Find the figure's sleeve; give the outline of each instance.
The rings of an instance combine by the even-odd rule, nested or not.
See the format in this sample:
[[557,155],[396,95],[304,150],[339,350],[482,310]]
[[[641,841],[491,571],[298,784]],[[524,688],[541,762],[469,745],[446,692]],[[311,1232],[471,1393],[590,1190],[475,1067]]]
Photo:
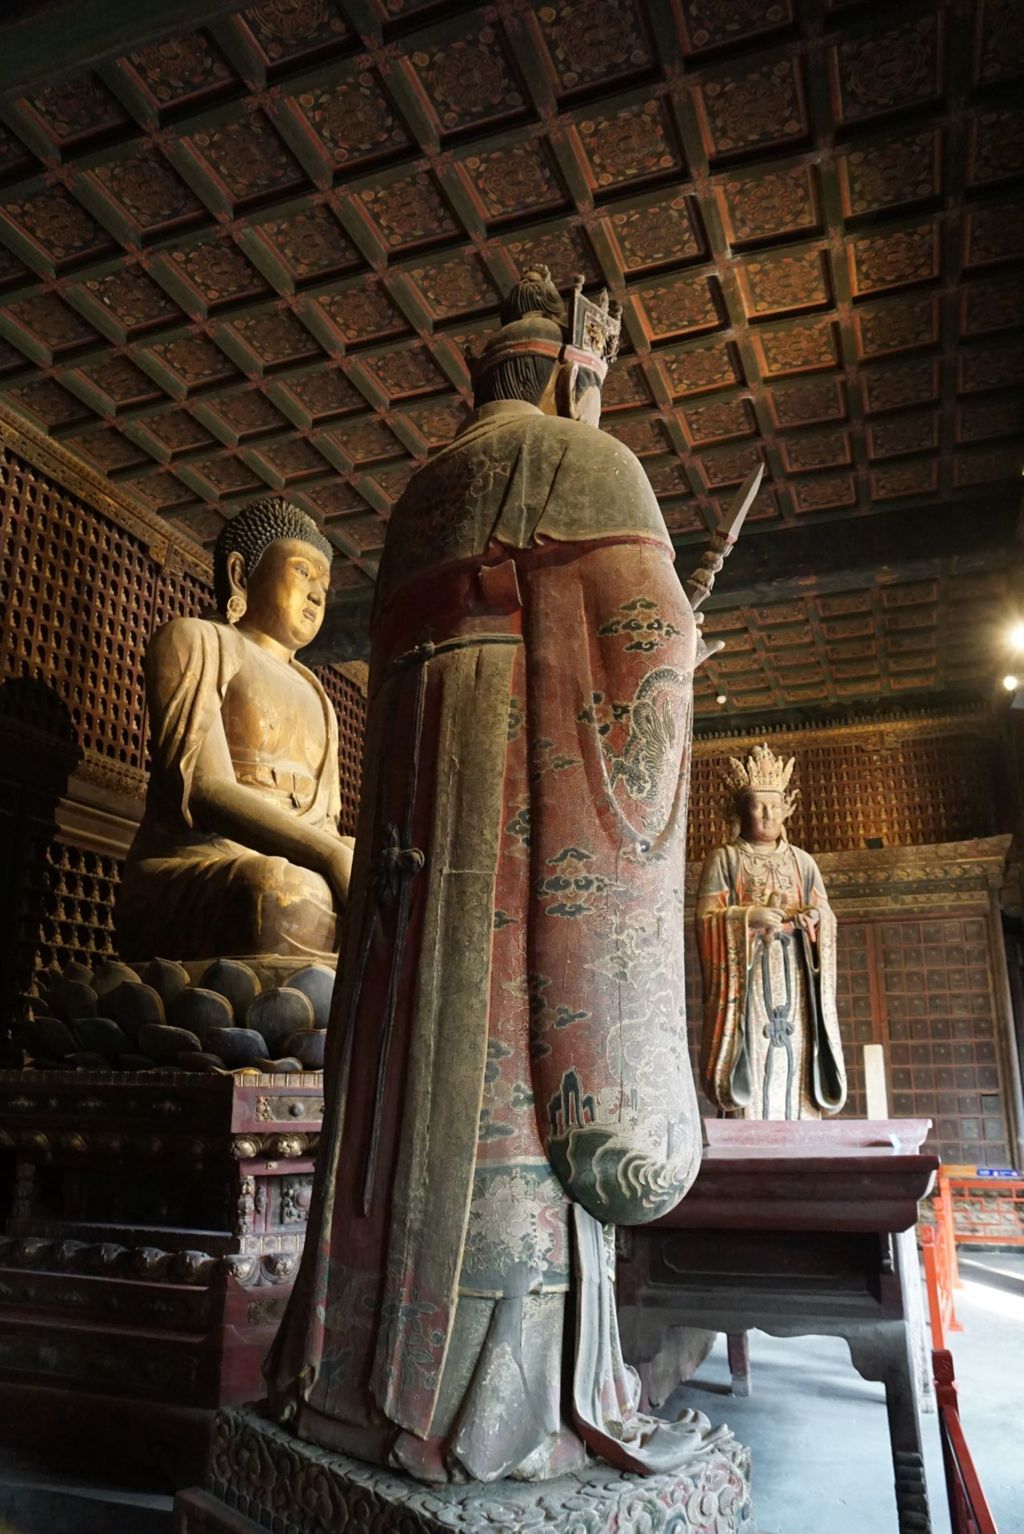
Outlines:
[[804,873],[805,904],[820,909],[831,909],[825,884],[819,868],[815,860],[809,854],[803,853],[802,857],[805,862]]
[[697,895],[697,909],[698,915],[726,909],[732,902],[731,882],[724,848],[718,847],[708,855],[703,865]]
[[704,1013],[701,1040],[701,1075],[704,1092],[718,1108],[728,1111],[745,1105],[745,1080],[742,1071],[735,1080],[733,1070],[738,1034],[742,1035],[749,939],[745,906],[736,904],[736,894],[730,877],[726,849],[721,847],[710,854],[704,863],[697,898],[695,926],[702,971]]
[[190,799],[196,765],[206,737],[220,711],[230,681],[241,665],[241,641],[227,626],[204,619],[174,619],[156,632],[147,648],[144,663],[147,702],[151,724],[152,777],[162,797],[180,813],[186,825],[192,826]]
[[700,1125],[686,1045],[682,931],[686,801],[690,757],[694,620],[666,552],[645,539],[583,545],[543,561],[521,560],[531,750],[530,837],[532,870],[529,945],[534,1090],[544,1147],[566,1190],[599,1220],[639,1224],[674,1206],[696,1173],[700,1150]]
[[810,855],[799,850],[806,905],[818,909],[819,917],[814,943],[807,942],[803,949],[815,1000],[812,1083],[812,1095],[823,1112],[831,1114],[840,1112],[846,1102],[847,1084],[844,1055],[838,1017],[836,989],[836,946],[837,924],[818,865]]

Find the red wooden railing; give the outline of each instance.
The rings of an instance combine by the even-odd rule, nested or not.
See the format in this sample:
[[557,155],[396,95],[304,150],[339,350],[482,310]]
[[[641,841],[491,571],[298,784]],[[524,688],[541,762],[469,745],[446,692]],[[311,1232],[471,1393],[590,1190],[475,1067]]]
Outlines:
[[959,1283],[952,1196],[949,1177],[941,1174],[934,1204],[936,1224],[919,1226],[932,1342],[932,1369],[935,1382],[945,1477],[953,1534],[999,1534],[968,1448],[959,1415],[959,1401],[952,1356],[946,1346],[946,1333],[963,1330],[956,1318],[954,1292]]
[[919,1233],[921,1242],[933,1351],[946,1350],[946,1332],[963,1330],[955,1314],[954,1287],[954,1273],[950,1268],[949,1248],[940,1218],[934,1226],[921,1225]]
[[935,1204],[937,1215],[943,1210],[948,1218],[947,1228],[952,1254],[953,1271],[956,1271],[955,1244],[1024,1246],[1024,1177],[980,1177],[975,1170],[943,1167],[939,1174]]
[[945,1252],[945,1263],[951,1288],[961,1288],[956,1247],[956,1233],[949,1175],[940,1167],[933,1204],[936,1221],[936,1227]]
[[953,1534],[998,1534],[998,1529],[983,1490],[965,1439],[958,1409],[958,1390],[954,1373],[952,1356],[946,1348],[936,1347],[932,1353],[944,1467]]

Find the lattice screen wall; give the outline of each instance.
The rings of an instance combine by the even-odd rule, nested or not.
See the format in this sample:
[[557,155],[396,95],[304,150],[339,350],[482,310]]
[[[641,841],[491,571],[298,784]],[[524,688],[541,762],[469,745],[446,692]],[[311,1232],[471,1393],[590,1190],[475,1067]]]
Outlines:
[[35,839],[32,858],[26,868],[18,914],[18,948],[22,959],[19,990],[28,991],[34,971],[56,965],[62,968],[71,959],[92,964],[115,954],[113,907],[121,871],[121,860],[110,853],[81,848],[42,835]]
[[352,679],[332,666],[314,668],[336,712],[339,732],[339,770],[341,801],[340,829],[343,834],[354,836],[357,824],[362,768],[362,754],[365,716],[365,700],[359,687]]
[[882,1024],[888,1034],[894,1112],[900,1116],[931,1116],[935,1122],[934,1134],[945,1162],[1005,1166],[1012,1158],[1001,1098],[994,1019],[993,975],[986,923],[982,918],[935,918],[889,922],[879,934],[884,997]]
[[[994,798],[996,738],[988,726],[973,714],[939,728],[927,722],[902,721],[872,730],[850,727],[765,737],[777,755],[796,756],[793,782],[801,791],[788,829],[792,842],[813,853],[854,850],[877,842],[886,847],[923,845],[994,834],[1006,828],[997,822]],[[699,740],[695,743],[690,799],[688,857],[694,863],[725,838],[721,809],[721,779],[730,755],[742,756],[761,738],[755,735],[723,741]]]
[[[0,535],[0,602],[5,618],[0,635],[0,678],[29,685],[4,688],[5,714],[37,728],[52,725],[65,709],[77,744],[130,767],[141,768],[144,736],[144,697],[137,641],[153,611],[157,571],[142,549],[128,536],[18,458],[9,447],[0,444],[0,487],[3,499],[3,520]],[[44,688],[52,707],[44,710]]]

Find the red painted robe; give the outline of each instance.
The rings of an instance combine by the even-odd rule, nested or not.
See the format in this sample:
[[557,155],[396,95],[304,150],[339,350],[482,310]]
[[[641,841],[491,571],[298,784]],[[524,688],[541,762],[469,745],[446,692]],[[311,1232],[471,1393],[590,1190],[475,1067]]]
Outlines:
[[304,1437],[427,1477],[553,1476],[582,1462],[586,1445],[624,1469],[671,1469],[708,1442],[705,1419],[669,1425],[635,1415],[636,1379],[621,1361],[614,1307],[612,1227],[664,1214],[685,1193],[699,1166],[700,1128],[687,1052],[681,929],[695,628],[655,497],[635,456],[604,432],[504,401],[481,408],[458,438],[415,476],[391,518],[375,608],[363,792],[345,952],[330,1039],[328,1108],[304,1263],[268,1369],[272,1404]]

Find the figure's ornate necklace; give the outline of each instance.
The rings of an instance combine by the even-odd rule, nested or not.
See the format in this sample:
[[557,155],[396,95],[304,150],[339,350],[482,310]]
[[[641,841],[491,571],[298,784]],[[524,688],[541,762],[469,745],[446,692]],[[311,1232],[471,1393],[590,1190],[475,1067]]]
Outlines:
[[772,894],[785,892],[792,883],[792,851],[788,842],[781,840],[771,847],[756,846],[739,837],[735,840],[739,851],[744,887],[751,903],[764,904]]

